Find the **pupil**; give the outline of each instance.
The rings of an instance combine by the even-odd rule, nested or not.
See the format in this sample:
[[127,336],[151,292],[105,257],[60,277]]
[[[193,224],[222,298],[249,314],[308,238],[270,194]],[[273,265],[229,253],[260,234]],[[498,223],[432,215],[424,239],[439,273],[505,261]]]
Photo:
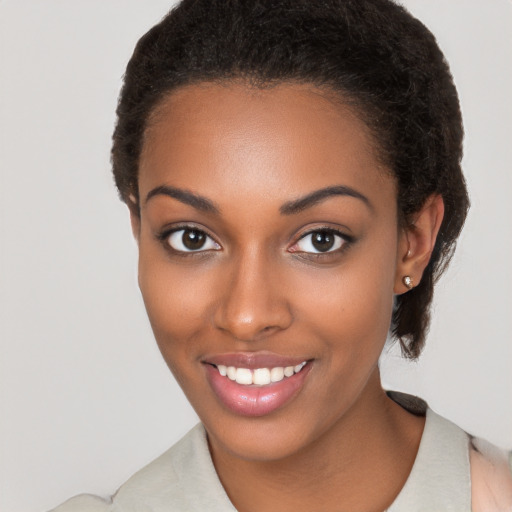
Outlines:
[[182,240],[185,247],[190,250],[195,250],[199,249],[204,245],[206,236],[202,232],[195,230],[187,230],[183,233]]
[[315,248],[316,249],[321,252],[325,252],[329,250],[333,247],[335,239],[334,235],[332,233],[325,231],[321,231],[313,234],[312,239],[312,243]]

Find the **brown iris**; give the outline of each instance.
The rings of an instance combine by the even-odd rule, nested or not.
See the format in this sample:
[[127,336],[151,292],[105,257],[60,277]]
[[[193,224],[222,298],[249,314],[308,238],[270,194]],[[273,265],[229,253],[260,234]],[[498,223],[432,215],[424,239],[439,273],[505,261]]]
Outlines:
[[182,237],[182,242],[185,247],[190,250],[198,250],[202,248],[205,243],[206,239],[206,234],[198,230],[193,230],[187,229],[189,230],[184,230]]
[[335,237],[334,233],[327,231],[319,231],[312,234],[312,239],[311,241],[316,250],[320,252],[325,252],[331,249],[334,245],[335,241]]

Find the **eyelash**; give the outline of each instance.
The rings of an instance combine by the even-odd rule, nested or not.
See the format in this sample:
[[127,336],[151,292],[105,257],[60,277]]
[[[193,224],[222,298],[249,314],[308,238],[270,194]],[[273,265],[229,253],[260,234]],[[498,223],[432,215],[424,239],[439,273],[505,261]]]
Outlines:
[[[298,239],[288,251],[303,258],[317,260],[332,257],[338,255],[346,250],[355,240],[353,237],[331,227],[321,226],[313,229],[301,235]],[[157,239],[162,243],[165,249],[173,254],[182,257],[202,256],[211,251],[216,251],[221,249],[220,244],[210,235],[205,230],[194,225],[184,224],[163,231],[157,235]],[[173,248],[169,242],[170,237],[174,234],[182,231],[194,231],[205,235],[209,240],[215,244],[218,248],[213,248],[193,250],[181,250]],[[294,249],[299,243],[315,233],[323,233],[334,236],[341,239],[341,245],[333,250],[330,249],[326,251],[312,252]],[[334,243],[340,243],[335,241]]]
[[[206,252],[220,250],[220,244],[210,235],[203,229],[197,226],[188,224],[183,224],[163,231],[157,235],[157,239],[162,243],[165,249],[173,254],[181,257],[204,256]],[[173,248],[169,242],[170,237],[182,231],[184,232],[189,231],[193,231],[204,235],[212,242],[219,247],[219,249],[215,248],[213,249],[181,250]]]
[[289,251],[298,255],[303,258],[316,260],[330,258],[338,256],[349,248],[351,244],[355,242],[355,238],[337,229],[326,226],[319,226],[321,227],[316,227],[301,235],[299,239],[294,244],[292,248],[298,245],[303,240],[316,233],[324,233],[328,235],[333,235],[341,240],[341,245],[333,250],[330,249],[326,251],[312,252],[297,250],[289,250]]

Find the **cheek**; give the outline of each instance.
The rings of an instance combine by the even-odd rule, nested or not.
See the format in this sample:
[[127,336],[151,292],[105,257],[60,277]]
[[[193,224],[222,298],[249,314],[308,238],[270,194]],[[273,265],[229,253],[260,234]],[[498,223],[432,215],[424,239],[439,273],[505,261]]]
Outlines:
[[201,388],[198,389],[196,362],[193,349],[201,337],[201,326],[198,319],[202,318],[201,312],[205,310],[204,300],[206,293],[201,291],[192,283],[188,273],[176,271],[176,265],[162,264],[146,259],[141,252],[139,267],[139,284],[155,339],[165,362],[176,380],[185,393],[191,403],[196,407],[202,400]]
[[354,367],[371,364],[377,360],[385,342],[389,329],[393,305],[394,270],[396,260],[394,250],[366,250],[362,247],[358,249],[340,266],[328,271],[304,272],[302,276],[292,276],[293,281],[302,283],[301,288],[294,294],[296,298],[297,318],[302,318],[314,335],[324,340],[332,354],[331,363],[338,366],[347,365]]
[[139,257],[139,284],[151,325],[158,345],[168,365],[174,370],[173,359],[184,357],[186,348],[197,338],[202,327],[200,320],[207,319],[212,287],[208,279],[208,273],[203,271],[186,269],[182,265],[171,264],[156,250],[147,249],[141,246]]
[[363,259],[356,256],[345,264],[330,271],[317,271],[313,273],[304,272],[300,279],[301,286],[296,295],[297,299],[302,301],[302,307],[304,311],[310,311],[312,317],[329,319],[327,323],[332,324],[340,323],[347,328],[351,325],[358,326],[357,333],[365,330],[360,324],[366,324],[366,328],[371,328],[375,324],[388,323],[393,301],[394,271],[394,258],[371,258]]
[[[315,340],[319,358],[318,365],[320,378],[318,392],[309,397],[312,410],[319,405],[319,396],[323,396],[324,407],[333,420],[350,407],[354,399],[359,396],[374,372],[386,340],[389,329],[393,304],[393,279],[389,278],[389,267],[393,265],[394,260],[381,253],[381,258],[376,260],[357,258],[329,273],[318,272],[315,280],[305,275],[302,280],[304,284],[300,294],[296,293],[298,308],[297,317],[302,319],[302,332],[306,334],[310,333],[311,339]],[[331,407],[334,402],[339,407]]]

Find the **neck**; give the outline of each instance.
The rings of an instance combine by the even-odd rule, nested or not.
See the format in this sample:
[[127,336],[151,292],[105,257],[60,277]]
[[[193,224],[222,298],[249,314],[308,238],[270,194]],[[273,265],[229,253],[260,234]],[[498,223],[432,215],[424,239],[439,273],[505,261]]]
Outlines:
[[290,512],[318,510],[329,511],[380,511],[391,505],[406,481],[415,459],[424,425],[424,418],[413,416],[389,399],[381,387],[379,375],[377,370],[362,394],[351,408],[331,429],[313,443],[284,459],[265,461],[245,460],[221,450],[212,450],[213,459],[222,484],[238,512],[269,511]]

